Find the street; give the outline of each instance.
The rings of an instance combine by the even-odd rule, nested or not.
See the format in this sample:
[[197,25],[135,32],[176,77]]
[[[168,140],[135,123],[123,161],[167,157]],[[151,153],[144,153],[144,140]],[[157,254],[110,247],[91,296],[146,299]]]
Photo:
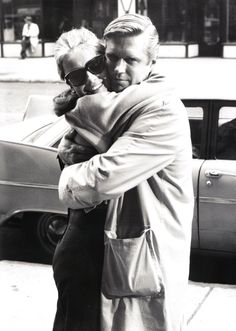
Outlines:
[[[65,83],[61,82],[56,70],[55,63],[53,58],[45,59],[46,66],[42,63],[37,64],[35,59],[29,59],[28,62],[17,62],[7,59],[3,59],[4,68],[4,73],[0,72],[0,77],[2,81],[0,81],[0,109],[1,115],[0,122],[0,126],[9,123],[20,121],[22,118],[25,106],[29,95],[34,94],[50,95],[54,96],[67,88]],[[167,75],[175,84],[181,96],[195,95],[202,98],[207,97],[212,94],[218,97],[222,95],[226,97],[234,92],[234,82],[236,74],[236,59],[230,59],[207,58],[203,59],[199,58],[187,59],[162,59],[158,59],[157,65],[161,68],[163,73]],[[41,79],[36,82],[32,82],[34,75]],[[27,72],[25,64],[29,65]],[[9,81],[3,81],[7,77]],[[204,89],[207,85],[208,89]],[[43,59],[38,60],[43,61]],[[15,82],[17,80],[20,82]]]
[[1,94],[0,103],[0,114],[1,112],[0,121],[0,126],[16,122],[21,121],[27,101],[29,95],[33,94],[48,95],[56,96],[58,94],[62,91],[66,89],[66,85],[63,83],[53,82],[55,83],[44,83],[10,82],[0,82],[0,96]]

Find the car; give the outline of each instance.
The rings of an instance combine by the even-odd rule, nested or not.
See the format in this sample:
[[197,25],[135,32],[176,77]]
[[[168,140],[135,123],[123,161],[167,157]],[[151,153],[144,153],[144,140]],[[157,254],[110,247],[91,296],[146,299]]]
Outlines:
[[236,100],[230,99],[183,99],[184,103],[188,111],[190,121],[191,135],[193,147],[193,179],[195,199],[195,205],[193,223],[192,248],[196,250],[205,250],[217,253],[236,253]]
[[65,229],[67,222],[67,210],[60,202],[58,198],[57,188],[59,176],[61,171],[57,157],[57,147],[62,136],[69,130],[69,126],[63,117],[59,118],[49,111],[39,112],[35,111],[38,105],[51,108],[52,96],[40,96],[30,96],[30,106],[26,110],[23,121],[1,127],[0,134],[0,151],[1,155],[0,166],[0,225],[9,224],[21,224],[24,230],[28,232],[30,236],[34,235],[39,244],[47,256],[52,257],[56,245]]
[[[236,98],[220,96],[216,99],[212,94],[207,98],[206,94],[201,98],[193,96],[185,90],[182,99],[188,112],[193,148],[193,180],[195,201],[192,234],[192,250],[232,254],[236,254]],[[57,185],[61,171],[57,159],[57,147],[62,137],[70,128],[63,117],[50,120],[41,119],[44,125],[37,119],[38,126],[31,126],[31,133],[23,129],[20,134],[16,129],[17,135],[12,132],[12,139],[4,137],[4,133],[0,133],[0,151],[1,155],[0,164],[0,225],[9,222],[22,222],[26,230],[34,233],[41,246],[52,256],[58,241],[64,232],[67,222],[67,210],[58,199]],[[19,123],[19,127],[24,127],[28,122]]]

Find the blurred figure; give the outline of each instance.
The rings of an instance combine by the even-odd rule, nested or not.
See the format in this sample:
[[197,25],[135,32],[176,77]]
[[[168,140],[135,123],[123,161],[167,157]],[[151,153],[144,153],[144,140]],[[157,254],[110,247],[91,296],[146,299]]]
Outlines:
[[59,31],[60,35],[63,33],[68,31],[72,29],[71,19],[67,18],[69,17],[63,16],[61,21],[59,25]]
[[25,22],[22,32],[21,52],[20,54],[22,59],[25,59],[27,55],[27,53],[26,55],[27,49],[30,53],[34,53],[38,44],[38,42],[39,28],[37,24],[32,22],[32,17],[30,16],[26,16],[24,20]]

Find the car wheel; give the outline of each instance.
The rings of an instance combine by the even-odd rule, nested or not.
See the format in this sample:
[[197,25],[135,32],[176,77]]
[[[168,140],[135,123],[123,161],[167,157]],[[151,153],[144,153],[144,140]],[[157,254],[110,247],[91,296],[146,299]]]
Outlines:
[[39,219],[37,223],[37,236],[41,245],[45,250],[51,254],[53,254],[57,244],[63,235],[67,226],[67,216],[62,215],[58,214],[43,214]]

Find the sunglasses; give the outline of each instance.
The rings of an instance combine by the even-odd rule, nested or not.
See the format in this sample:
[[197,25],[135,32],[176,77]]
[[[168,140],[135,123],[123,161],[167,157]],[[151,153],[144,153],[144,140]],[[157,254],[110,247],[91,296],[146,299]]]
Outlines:
[[93,58],[85,64],[85,67],[83,68],[74,69],[66,75],[65,76],[66,83],[68,84],[76,87],[84,85],[86,83],[87,75],[87,71],[88,71],[95,75],[99,74],[104,70],[105,66],[105,59],[104,55],[100,55]]

